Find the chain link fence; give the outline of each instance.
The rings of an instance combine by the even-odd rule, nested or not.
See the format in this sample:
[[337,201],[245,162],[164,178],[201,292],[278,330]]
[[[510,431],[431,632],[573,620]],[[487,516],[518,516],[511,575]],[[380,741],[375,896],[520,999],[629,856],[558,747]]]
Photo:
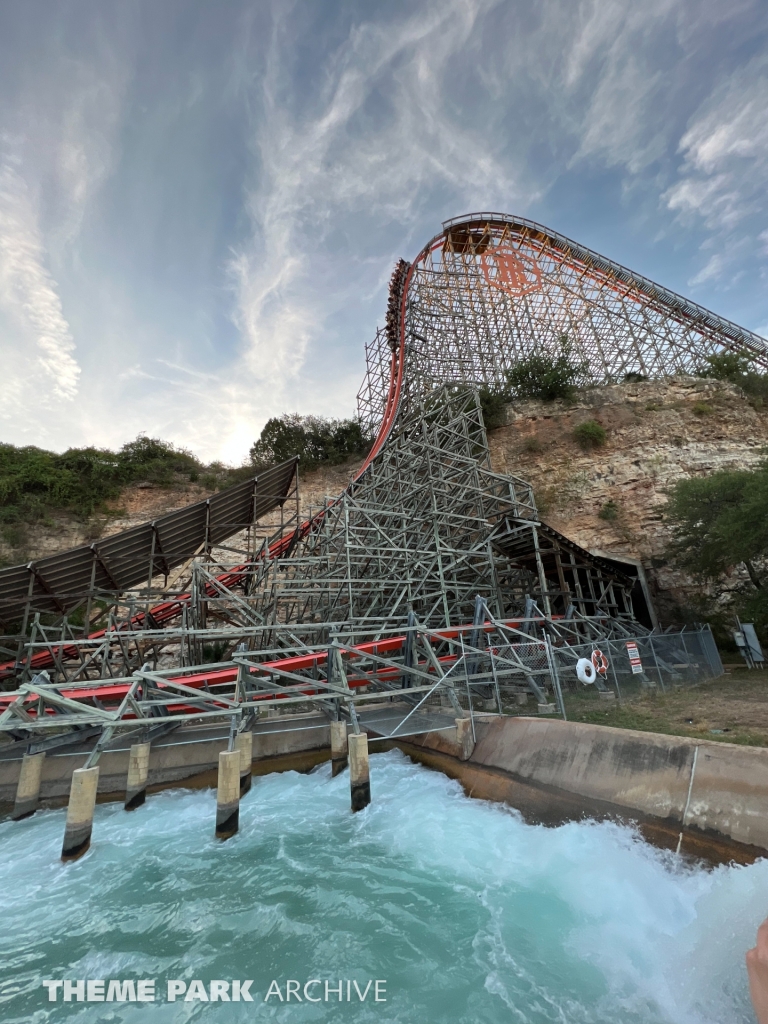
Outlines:
[[[722,663],[709,624],[673,632],[657,633],[619,639],[603,639],[581,644],[567,644],[542,634],[541,638],[506,643],[495,637],[483,653],[467,653],[460,661],[457,690],[463,705],[473,711],[502,709],[502,701],[514,695],[520,696],[521,707],[526,704],[526,694],[532,696],[551,713],[565,715],[563,694],[599,690],[623,700],[647,692],[664,693],[717,678],[723,674]],[[577,676],[577,665],[583,658],[594,667],[594,683],[586,685]]]
[[599,677],[604,685],[615,692],[619,698],[632,696],[644,691],[655,690],[663,693],[678,688],[697,684],[723,675],[722,663],[709,624],[674,632],[654,634],[619,640],[607,640],[566,649],[553,647],[561,684],[569,689],[583,688],[576,675],[576,663],[579,658],[585,658],[604,667],[605,671]]

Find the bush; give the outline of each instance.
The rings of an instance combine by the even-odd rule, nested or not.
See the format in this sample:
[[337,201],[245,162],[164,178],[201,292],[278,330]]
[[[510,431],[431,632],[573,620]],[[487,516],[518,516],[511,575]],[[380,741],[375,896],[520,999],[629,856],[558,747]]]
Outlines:
[[366,455],[373,441],[364,434],[359,422],[355,420],[328,420],[313,416],[303,417],[296,414],[286,414],[281,417],[268,420],[259,438],[250,449],[250,461],[256,467],[282,462],[298,454],[302,468],[310,469],[324,463],[332,465],[341,463],[353,456]]
[[496,429],[504,424],[504,407],[510,400],[511,396],[508,390],[500,389],[492,389],[488,387],[481,387],[478,393],[484,425],[487,431]]
[[[158,439],[140,435],[116,452],[92,447],[66,450],[62,455],[32,446],[20,447],[0,443],[0,524],[40,521],[51,512],[68,512],[87,519],[104,506],[105,502],[116,499],[127,485],[140,481],[149,481],[165,487],[173,482],[177,473],[190,480],[196,479],[204,467],[192,454]],[[218,464],[210,487],[233,482],[241,472]],[[246,476],[253,472],[249,465]]]
[[693,404],[692,410],[694,414],[699,417],[710,415],[713,411],[712,407],[707,402],[699,401]]
[[602,506],[598,514],[600,519],[610,522],[614,521],[618,518],[619,512],[619,508],[617,504],[614,500],[610,499]]
[[186,450],[177,448],[173,445],[155,438],[150,438],[145,435],[139,435],[135,440],[127,443],[119,450],[118,457],[125,469],[131,481],[141,479],[164,485],[170,483],[175,473],[189,474],[199,469],[201,463]]
[[545,354],[534,354],[519,362],[507,372],[507,379],[511,390],[518,397],[552,401],[556,399],[571,400],[576,390],[576,382],[587,375],[588,369],[585,364],[576,364],[571,361],[567,338],[560,338],[561,352],[556,356]]
[[574,439],[584,448],[588,450],[597,447],[601,447],[605,442],[607,438],[607,432],[596,420],[587,420],[578,425],[573,432]]
[[768,374],[751,369],[752,363],[747,357],[732,353],[722,353],[706,357],[704,366],[697,371],[698,376],[706,378],[712,378],[729,382],[738,386],[744,391],[754,404],[760,407],[768,400]]

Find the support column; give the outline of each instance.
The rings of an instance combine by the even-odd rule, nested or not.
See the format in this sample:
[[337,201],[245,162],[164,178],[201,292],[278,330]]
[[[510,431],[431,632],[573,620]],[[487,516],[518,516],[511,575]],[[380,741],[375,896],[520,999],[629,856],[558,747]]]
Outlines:
[[356,734],[352,733],[348,738],[349,761],[350,769],[351,804],[352,811],[356,812],[365,808],[371,802],[368,749],[368,739],[365,733]]
[[23,757],[12,816],[12,820],[20,820],[34,814],[38,806],[43,764],[45,757],[45,752],[34,754],[25,753]]
[[456,736],[458,747],[460,760],[465,761],[471,757],[475,745],[472,732],[472,725],[471,718],[467,718],[455,719],[456,729]]
[[253,735],[252,731],[245,731],[237,734],[236,739],[236,748],[240,754],[239,777],[239,788],[240,798],[250,790],[252,781],[253,741]]
[[99,766],[77,769],[73,771],[67,815],[65,833],[61,854],[62,860],[74,860],[86,853],[90,845],[94,812],[99,778]]
[[222,751],[219,755],[217,801],[216,826],[215,834],[217,838],[224,840],[237,833],[239,826],[240,766],[241,753],[236,749],[231,751]]
[[332,778],[337,776],[347,767],[348,759],[347,724],[343,721],[331,721],[330,726],[331,758]]
[[130,749],[126,790],[124,806],[127,811],[135,809],[144,804],[146,797],[146,792],[151,744],[148,742],[132,745]]

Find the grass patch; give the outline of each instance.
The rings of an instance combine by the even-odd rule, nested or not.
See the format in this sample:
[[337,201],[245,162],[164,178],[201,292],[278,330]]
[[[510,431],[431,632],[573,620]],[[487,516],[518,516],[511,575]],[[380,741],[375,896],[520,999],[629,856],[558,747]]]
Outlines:
[[566,691],[564,697],[569,720],[621,728],[752,746],[768,747],[768,672],[737,669],[719,679],[694,686],[662,692],[658,690],[639,692],[614,703],[602,702],[594,690]]

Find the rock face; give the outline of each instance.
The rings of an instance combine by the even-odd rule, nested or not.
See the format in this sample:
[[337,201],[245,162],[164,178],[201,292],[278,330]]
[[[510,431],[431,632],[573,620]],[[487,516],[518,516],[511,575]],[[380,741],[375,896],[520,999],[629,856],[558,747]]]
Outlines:
[[[738,387],[720,381],[678,376],[666,380],[622,384],[582,391],[574,403],[519,402],[506,408],[506,425],[488,433],[494,471],[518,475],[533,484],[542,518],[592,552],[642,561],[661,617],[668,622],[679,618],[680,610],[696,604],[702,588],[694,580],[669,566],[664,554],[672,535],[663,517],[667,488],[683,477],[707,475],[718,470],[753,468],[766,457],[768,444],[768,410],[755,410]],[[596,420],[607,432],[603,446],[585,451],[573,436],[574,428],[588,420]]]

